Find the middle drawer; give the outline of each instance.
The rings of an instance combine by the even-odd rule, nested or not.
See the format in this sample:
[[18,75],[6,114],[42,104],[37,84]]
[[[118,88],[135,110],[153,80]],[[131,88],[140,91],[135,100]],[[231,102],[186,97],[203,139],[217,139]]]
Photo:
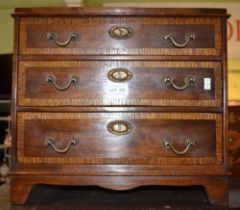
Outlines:
[[203,62],[161,61],[62,61],[21,61],[19,65],[19,75],[18,84],[19,88],[18,99],[18,105],[23,106],[125,106],[181,106],[220,107],[222,104],[222,71],[220,62]]

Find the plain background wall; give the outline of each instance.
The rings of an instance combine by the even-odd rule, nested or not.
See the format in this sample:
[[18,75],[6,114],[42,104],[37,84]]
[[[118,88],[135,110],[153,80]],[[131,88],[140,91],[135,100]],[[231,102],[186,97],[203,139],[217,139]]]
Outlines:
[[64,1],[65,0],[0,0],[0,50],[0,54],[12,53],[13,49],[13,17],[12,19],[11,15],[13,12],[15,7],[33,7],[60,6],[64,6],[66,5]]

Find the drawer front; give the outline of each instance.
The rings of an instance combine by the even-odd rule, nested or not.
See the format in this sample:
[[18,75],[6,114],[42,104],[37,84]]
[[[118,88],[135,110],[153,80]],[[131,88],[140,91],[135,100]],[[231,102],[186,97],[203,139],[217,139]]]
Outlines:
[[159,18],[121,17],[116,18],[112,17],[90,17],[88,18],[22,18],[20,22],[20,54],[26,55],[29,54],[53,54],[100,55],[221,55],[222,47],[221,18]]
[[118,106],[126,105],[139,106],[189,106],[214,107],[221,106],[222,102],[222,71],[220,62],[179,62],[139,61],[81,61],[77,62],[73,61],[33,61],[29,62],[20,62],[19,67],[18,90],[18,104],[21,106]]
[[36,113],[18,113],[17,136],[18,140],[17,145],[17,162],[27,164],[103,164],[128,165],[173,165],[184,164],[188,165],[221,164],[223,155],[222,148],[222,118],[221,114],[200,113]]

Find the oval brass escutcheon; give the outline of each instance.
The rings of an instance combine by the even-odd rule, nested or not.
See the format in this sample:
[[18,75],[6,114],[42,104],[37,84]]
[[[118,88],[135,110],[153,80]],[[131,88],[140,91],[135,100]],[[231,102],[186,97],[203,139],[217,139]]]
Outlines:
[[110,28],[108,32],[111,37],[115,39],[126,39],[130,38],[133,34],[133,29],[131,27],[127,26],[112,26],[114,27]]
[[112,121],[114,122],[110,122],[107,127],[109,132],[113,133],[111,134],[120,135],[125,135],[131,132],[132,128],[131,124],[125,121]]
[[132,74],[128,69],[122,68],[116,68],[111,70],[107,73],[109,74],[107,75],[110,80],[114,82],[124,82],[128,81],[132,78]]

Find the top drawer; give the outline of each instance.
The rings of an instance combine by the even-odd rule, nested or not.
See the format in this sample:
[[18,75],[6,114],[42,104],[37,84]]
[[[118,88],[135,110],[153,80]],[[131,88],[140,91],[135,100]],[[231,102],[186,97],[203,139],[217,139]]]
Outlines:
[[222,50],[221,42],[222,43],[221,18],[174,18],[144,17],[80,17],[78,18],[21,18],[20,25],[20,43],[19,53],[23,55],[34,54],[55,54],[62,55],[66,54],[85,55],[214,55],[220,55]]

